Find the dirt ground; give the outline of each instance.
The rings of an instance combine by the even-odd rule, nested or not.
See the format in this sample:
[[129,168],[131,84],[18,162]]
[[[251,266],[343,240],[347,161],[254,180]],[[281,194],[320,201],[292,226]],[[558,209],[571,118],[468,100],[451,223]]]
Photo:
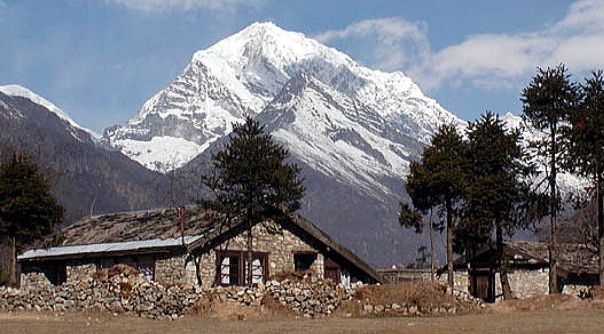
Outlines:
[[241,333],[249,334],[260,333],[305,333],[404,333],[506,333],[604,333],[604,310],[599,308],[587,308],[568,310],[557,308],[529,311],[507,307],[481,314],[457,316],[424,318],[334,318],[313,320],[297,319],[291,317],[261,318],[240,321],[215,318],[203,318],[191,316],[174,321],[157,321],[131,317],[100,315],[72,314],[57,316],[32,313],[20,313],[16,314],[0,313],[0,333],[33,333],[37,334],[78,333],[125,333],[129,334],[144,333]]

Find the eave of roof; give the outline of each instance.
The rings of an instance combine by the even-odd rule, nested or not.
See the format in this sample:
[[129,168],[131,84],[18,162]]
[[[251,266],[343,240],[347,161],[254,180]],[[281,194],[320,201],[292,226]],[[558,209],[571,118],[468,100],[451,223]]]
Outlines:
[[[171,238],[167,239],[155,239],[136,241],[92,244],[68,246],[62,246],[29,250],[16,258],[20,261],[28,260],[66,258],[77,258],[89,256],[97,254],[107,254],[135,252],[143,252],[147,251],[151,252],[169,248],[182,247],[182,238]],[[201,236],[185,236],[185,244],[188,245],[203,237]]]

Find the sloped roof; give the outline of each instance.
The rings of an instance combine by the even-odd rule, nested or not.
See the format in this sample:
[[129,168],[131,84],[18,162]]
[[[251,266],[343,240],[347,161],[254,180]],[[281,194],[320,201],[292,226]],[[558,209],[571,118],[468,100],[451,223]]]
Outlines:
[[[161,249],[182,247],[182,234],[179,228],[178,210],[172,208],[155,210],[115,213],[102,215],[86,218],[62,230],[51,238],[45,241],[46,246],[27,251],[18,257],[19,260],[44,260],[48,259],[85,257],[93,255],[122,252],[148,252]],[[209,244],[213,240],[240,232],[245,227],[243,223],[232,223],[229,227],[222,224],[216,224],[217,215],[198,206],[185,207],[185,244],[193,249]],[[374,280],[379,283],[380,278],[376,271],[348,249],[334,240],[308,220],[298,214],[294,213],[275,220],[285,227],[288,223],[291,229],[296,227],[321,244],[324,249],[335,253]]]
[[[54,246],[66,246],[88,244],[111,243],[157,239],[161,240],[180,237],[179,218],[176,208],[154,210],[114,213],[85,218],[68,227],[64,228],[54,239]],[[211,213],[198,207],[191,206],[185,208],[185,235],[200,235],[205,233],[214,226]]]
[[[585,274],[594,275],[598,275],[598,261],[597,252],[585,244],[573,243],[563,243],[558,246],[558,270],[564,275],[571,274],[581,275]],[[508,241],[504,243],[504,257],[510,261],[511,265],[539,265],[544,267],[549,265],[549,260],[548,243],[529,241]],[[475,255],[472,261],[489,262],[495,265],[496,257],[496,250],[494,245],[491,245]],[[462,268],[466,267],[466,258],[460,257],[454,263],[455,268]],[[447,270],[445,265],[442,270]]]
[[[598,272],[598,260],[597,253],[584,244],[572,243],[565,243],[558,246],[558,269],[568,273],[579,274],[592,274],[596,275]],[[513,261],[529,261],[533,263],[549,264],[549,259],[548,244],[544,243],[527,241],[512,241],[505,243],[504,251],[505,257]]]

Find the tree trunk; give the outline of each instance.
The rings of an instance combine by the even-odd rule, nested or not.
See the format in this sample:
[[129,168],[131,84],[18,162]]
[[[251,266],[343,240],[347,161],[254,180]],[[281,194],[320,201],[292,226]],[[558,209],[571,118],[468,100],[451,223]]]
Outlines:
[[253,260],[252,251],[252,223],[250,219],[249,221],[248,233],[247,238],[247,267],[248,273],[247,278],[249,287],[252,287],[252,279],[253,275],[252,270],[252,264]]
[[450,201],[447,201],[446,205],[447,231],[447,270],[448,268],[447,276],[448,286],[450,290],[451,294],[453,294],[454,288],[454,278],[453,255],[453,233],[452,210]]
[[599,284],[604,286],[604,200],[602,190],[602,176],[600,172],[598,172],[596,184],[597,208],[598,234],[598,251],[599,259],[598,263],[599,279]]
[[429,222],[429,227],[430,249],[430,278],[431,282],[434,282],[435,277],[434,270],[435,267],[434,262],[434,246],[433,225],[433,211],[431,207],[430,209]]
[[6,280],[7,286],[12,287],[17,287],[16,266],[16,242],[14,237],[8,237],[4,240],[7,244],[8,255],[7,258],[8,259],[6,267],[8,271],[6,274]]
[[503,235],[502,230],[501,223],[497,222],[496,225],[496,244],[498,261],[499,261],[500,278],[502,290],[504,300],[508,300],[512,299],[512,293],[509,281],[507,263],[509,262],[504,258]]
[[549,294],[558,294],[559,292],[558,286],[557,263],[557,224],[556,177],[556,154],[557,150],[556,135],[556,127],[552,126],[550,129],[551,139],[550,166],[550,177],[549,181],[550,195],[550,233],[549,256]]

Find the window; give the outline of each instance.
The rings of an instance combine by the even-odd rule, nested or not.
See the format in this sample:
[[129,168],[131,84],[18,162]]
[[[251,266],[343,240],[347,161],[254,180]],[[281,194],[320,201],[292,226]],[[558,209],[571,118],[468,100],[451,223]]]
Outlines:
[[[247,263],[247,252],[243,251],[222,251],[216,250],[217,258],[216,279],[215,284],[224,286],[235,285],[244,285],[247,281],[247,277],[246,273],[249,273]],[[268,253],[254,252],[252,255],[252,284],[264,283],[268,275]]]
[[239,254],[235,256],[223,256],[220,265],[220,285],[239,285],[240,272],[239,271],[239,265],[241,258]]
[[218,282],[221,285],[241,285],[241,268],[240,264],[242,263],[241,258],[241,252],[221,252],[218,254],[219,262],[219,266],[218,271],[219,275]]
[[265,282],[268,275],[268,269],[267,265],[268,259],[268,253],[253,253],[252,268],[252,284],[257,284]]
[[297,252],[299,253],[294,253],[294,261],[295,271],[298,272],[302,272],[310,270],[312,265],[315,261],[317,258],[317,254],[313,252]]

